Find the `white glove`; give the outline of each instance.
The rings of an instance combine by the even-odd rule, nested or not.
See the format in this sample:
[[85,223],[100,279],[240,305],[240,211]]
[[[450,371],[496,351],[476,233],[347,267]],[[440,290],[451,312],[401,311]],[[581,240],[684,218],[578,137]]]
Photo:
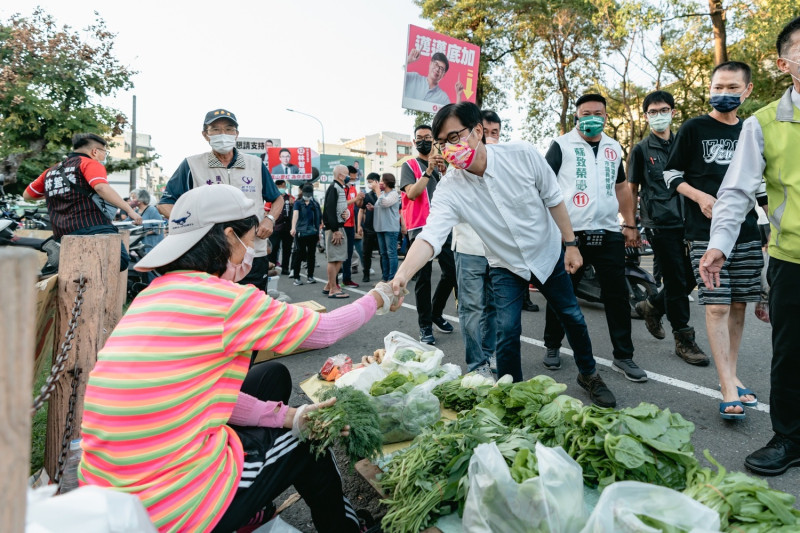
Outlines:
[[304,416],[306,411],[312,404],[304,404],[296,409],[292,424],[291,433],[294,437],[302,440],[301,435],[301,430],[305,425],[307,421]]
[[[376,314],[381,315],[388,313],[391,309],[391,307],[399,304],[400,296],[395,295],[391,285],[385,282],[379,282],[373,290],[383,299],[383,305],[377,309]],[[405,290],[403,296],[409,293]]]

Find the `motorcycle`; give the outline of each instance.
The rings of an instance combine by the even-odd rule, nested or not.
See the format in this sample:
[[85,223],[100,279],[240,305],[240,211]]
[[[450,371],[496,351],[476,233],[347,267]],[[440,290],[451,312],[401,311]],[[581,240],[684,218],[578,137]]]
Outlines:
[[166,227],[164,222],[147,220],[143,222],[142,226],[135,226],[127,222],[123,223],[115,222],[114,225],[120,229],[128,229],[130,233],[128,251],[130,258],[128,269],[127,290],[128,299],[132,300],[143,290],[148,286],[151,280],[151,275],[147,272],[140,272],[134,269],[136,265],[149,251],[150,247],[145,245],[144,238],[149,233],[154,232],[163,234]]
[[[631,318],[638,319],[644,318],[636,310],[637,303],[658,292],[656,281],[652,274],[640,266],[642,255],[652,255],[652,250],[648,247],[643,249],[631,247],[625,247],[625,278],[628,289]],[[583,275],[576,289],[576,296],[589,302],[598,302],[602,304],[600,284],[592,264],[584,264]]]
[[18,246],[30,248],[47,254],[47,262],[42,268],[40,274],[40,278],[49,276],[57,273],[58,271],[60,248],[60,244],[54,240],[52,236],[45,239],[22,237],[15,234],[14,231],[20,224],[16,221],[8,218],[0,219],[0,246]]

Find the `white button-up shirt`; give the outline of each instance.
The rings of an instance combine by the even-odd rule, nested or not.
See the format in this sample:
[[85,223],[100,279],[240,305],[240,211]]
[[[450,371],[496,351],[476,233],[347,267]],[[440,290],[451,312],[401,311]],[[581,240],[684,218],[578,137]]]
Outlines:
[[561,234],[548,209],[562,203],[563,197],[555,175],[546,161],[531,144],[522,142],[487,145],[487,166],[483,176],[478,176],[467,171],[450,168],[437,186],[427,223],[417,238],[427,241],[434,249],[434,255],[438,255],[453,226],[461,222],[469,223],[483,242],[490,266],[505,268],[527,280],[532,274],[544,283],[552,273],[561,253]]

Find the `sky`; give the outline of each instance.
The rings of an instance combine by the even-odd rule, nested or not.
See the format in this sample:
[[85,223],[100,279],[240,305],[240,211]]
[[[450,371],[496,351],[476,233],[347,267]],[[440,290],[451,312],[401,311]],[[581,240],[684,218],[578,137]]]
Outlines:
[[79,2],[18,0],[0,5],[0,17],[4,20],[14,13],[30,14],[38,4],[59,23],[82,29],[87,26],[96,10],[116,36],[115,53],[120,62],[139,72],[132,78],[134,89],[119,94],[109,102],[130,117],[133,94],[137,96],[137,131],[152,134],[151,142],[161,157],[158,162],[170,175],[184,157],[208,150],[208,145],[201,135],[203,117],[207,111],[221,107],[236,113],[241,137],[279,137],[284,146],[309,146],[315,149],[321,137],[320,125],[311,118],[286,111],[287,107],[316,116],[323,123],[326,143],[338,142],[340,138],[356,138],[383,130],[413,134],[413,119],[401,109],[404,56],[409,24],[431,28],[420,16],[421,10],[410,0],[350,0],[236,1],[168,1],[138,0],[134,2]]

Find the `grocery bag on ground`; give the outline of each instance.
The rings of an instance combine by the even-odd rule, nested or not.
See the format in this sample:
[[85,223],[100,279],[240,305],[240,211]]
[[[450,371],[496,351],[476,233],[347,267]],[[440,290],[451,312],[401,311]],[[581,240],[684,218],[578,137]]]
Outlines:
[[468,467],[469,488],[462,520],[463,530],[468,533],[491,533],[499,531],[511,533],[571,533],[579,530],[585,522],[582,470],[561,448],[549,448],[537,443],[535,452],[539,471],[539,475],[518,483],[514,480],[503,456],[494,442],[477,446]]
[[621,531],[633,533],[658,533],[662,531],[694,533],[719,532],[720,520],[717,512],[679,492],[665,487],[634,481],[620,481],[610,485],[603,490],[600,499],[581,533],[604,533],[612,531]]
[[409,440],[420,434],[424,428],[430,427],[440,419],[441,413],[439,400],[427,388],[423,387],[424,383],[413,388],[410,392],[397,391],[373,397],[372,400],[379,415],[381,430],[383,437],[383,443],[387,444]]
[[381,365],[388,372],[395,370],[402,371],[416,375],[422,373],[432,376],[439,371],[444,355],[442,351],[426,344],[421,343],[405,333],[394,331],[385,337],[384,342],[386,353]]
[[368,395],[370,394],[370,389],[374,383],[383,379],[389,374],[381,365],[373,363],[353,370],[343,375],[335,381],[335,386],[340,387],[351,386]]

